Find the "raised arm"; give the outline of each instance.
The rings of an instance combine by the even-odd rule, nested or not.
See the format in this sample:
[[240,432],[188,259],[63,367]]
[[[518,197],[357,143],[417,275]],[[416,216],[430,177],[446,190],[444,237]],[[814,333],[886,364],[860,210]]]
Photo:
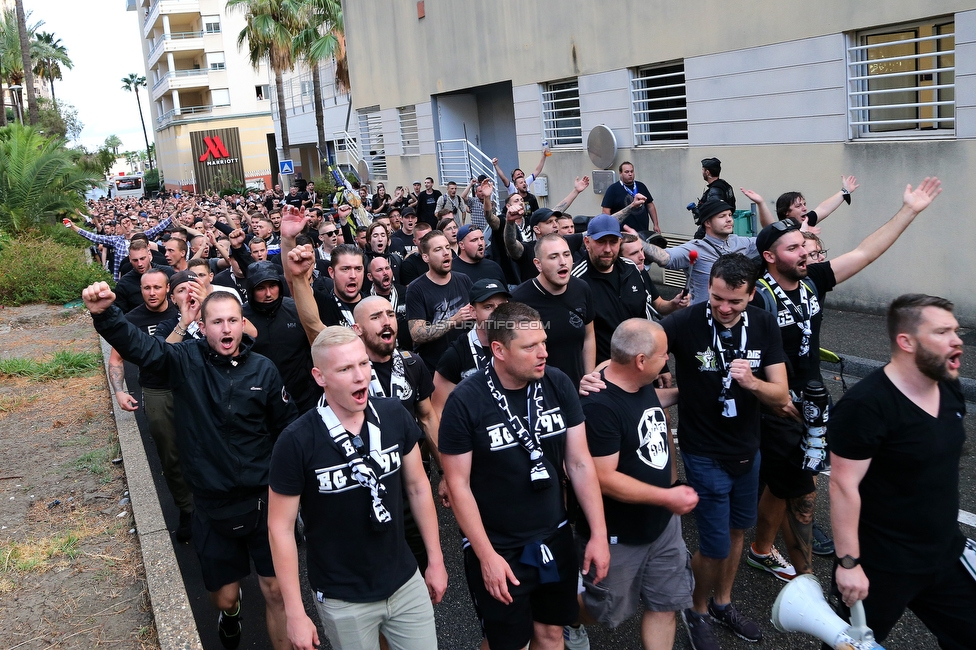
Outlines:
[[550,150],[548,144],[543,150],[542,155],[540,161],[534,171],[533,176],[537,179],[542,172],[548,156]]
[[513,260],[520,260],[525,248],[517,236],[517,227],[514,222],[519,215],[514,215],[514,219],[510,213],[506,218],[506,222],[504,230],[504,240],[507,252]]
[[498,229],[501,223],[500,218],[496,212],[494,201],[492,200],[493,186],[491,180],[486,180],[479,186],[476,196],[477,200],[482,200],[486,222],[491,229]]
[[559,203],[553,208],[553,212],[565,212],[577,197],[581,193],[589,186],[590,180],[588,176],[581,177],[577,177],[575,181],[573,190]]
[[765,227],[776,221],[777,219],[763,199],[763,197],[754,191],[740,187],[740,191],[752,202],[756,204],[759,214],[761,227]]
[[[627,217],[632,211],[640,208],[647,201],[646,196],[638,192],[634,197],[633,201],[619,211],[611,215],[621,223],[623,223]],[[604,214],[609,214],[610,208],[603,208]]]
[[309,276],[315,265],[315,253],[310,243],[306,245],[292,248],[282,259],[284,274],[301,322],[310,344],[314,343],[318,335],[325,327],[320,318],[317,304],[309,280]]
[[506,176],[499,164],[498,158],[492,158],[492,163],[495,169],[496,173],[501,181],[504,187],[508,188],[511,183],[510,179]]
[[842,189],[835,194],[826,199],[814,209],[818,217],[818,221],[824,219],[839,207],[845,201],[850,202],[850,196],[859,186],[854,176],[842,176]]

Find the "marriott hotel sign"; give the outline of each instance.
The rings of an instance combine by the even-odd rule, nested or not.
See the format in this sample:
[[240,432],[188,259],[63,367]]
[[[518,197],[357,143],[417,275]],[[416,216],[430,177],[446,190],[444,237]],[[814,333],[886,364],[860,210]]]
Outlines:
[[243,186],[244,176],[240,141],[238,127],[190,132],[191,149],[194,160],[194,168],[198,193],[212,190],[217,191],[230,185]]

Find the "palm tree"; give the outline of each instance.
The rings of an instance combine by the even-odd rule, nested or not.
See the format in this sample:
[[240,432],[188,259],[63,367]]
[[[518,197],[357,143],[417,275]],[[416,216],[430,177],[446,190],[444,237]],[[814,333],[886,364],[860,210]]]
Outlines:
[[[304,0],[302,9],[304,28],[294,37],[294,53],[307,64],[312,73],[313,97],[317,133],[318,161],[320,168],[327,152],[324,124],[324,109],[322,103],[320,63],[338,54],[344,59],[344,29],[341,2],[337,0]],[[348,86],[348,77],[343,84]],[[344,70],[349,70],[343,65]]]
[[47,32],[41,32],[35,35],[32,45],[32,57],[35,61],[34,73],[49,81],[51,88],[52,102],[56,104],[56,97],[54,89],[54,79],[62,80],[61,66],[67,69],[73,69],[73,63],[67,54],[67,50],[62,44],[61,39],[55,38],[54,34]]
[[[147,152],[149,152],[149,143],[144,118],[141,107],[141,102],[139,92],[139,87],[147,87],[146,76],[140,76],[135,73],[131,73],[126,77],[122,79],[123,85],[122,89],[134,93],[136,97]],[[153,170],[153,160],[151,156],[149,158],[149,168]]]
[[301,20],[301,0],[228,0],[226,8],[244,12],[246,25],[238,36],[237,43],[239,50],[246,44],[250,62],[256,70],[266,57],[275,76],[275,88],[281,136],[281,143],[284,159],[290,159],[290,146],[285,107],[282,74],[294,68],[293,38],[303,27]]
[[23,0],[15,0],[20,47],[24,80],[24,88],[26,92],[29,117],[29,122],[32,126],[37,123],[40,117],[34,87],[33,68],[30,51],[30,43],[31,37],[28,32]]
[[119,147],[123,144],[121,140],[117,135],[114,134],[109,136],[105,139],[104,144],[107,148],[111,149],[113,153],[117,156]]
[[[17,10],[12,7],[5,10],[0,15],[0,80],[7,81],[8,87],[25,84],[24,63],[20,41],[20,31]],[[28,35],[31,39],[40,27],[44,25],[44,20],[26,26]],[[6,112],[3,96],[0,92],[0,126],[6,125]],[[32,60],[37,58],[40,46],[36,40],[31,40],[29,50]],[[12,100],[16,102],[23,97],[22,93],[15,99],[11,91]],[[30,17],[32,12],[28,12],[25,16]],[[29,101],[33,95],[28,95]]]
[[59,216],[84,206],[84,192],[103,180],[99,173],[74,163],[63,139],[45,137],[31,127],[14,124],[0,129],[0,227],[11,232],[18,232],[37,227],[46,222],[53,223]]

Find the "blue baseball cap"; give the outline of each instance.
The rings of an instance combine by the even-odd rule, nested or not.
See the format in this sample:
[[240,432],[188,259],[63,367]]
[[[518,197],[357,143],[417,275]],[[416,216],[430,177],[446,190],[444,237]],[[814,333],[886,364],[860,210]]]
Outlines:
[[588,225],[586,235],[591,239],[597,240],[610,235],[617,237],[621,237],[621,231],[620,224],[615,216],[605,214],[600,214],[591,219]]

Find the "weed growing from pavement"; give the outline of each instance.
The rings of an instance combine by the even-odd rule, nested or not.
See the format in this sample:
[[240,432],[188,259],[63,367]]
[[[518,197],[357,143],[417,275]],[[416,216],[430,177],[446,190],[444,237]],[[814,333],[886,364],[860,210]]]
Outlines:
[[17,357],[0,360],[0,375],[25,377],[34,381],[45,381],[80,376],[88,376],[101,369],[102,359],[100,354],[93,352],[73,352],[66,350],[58,350],[50,360],[41,362],[33,359]]

